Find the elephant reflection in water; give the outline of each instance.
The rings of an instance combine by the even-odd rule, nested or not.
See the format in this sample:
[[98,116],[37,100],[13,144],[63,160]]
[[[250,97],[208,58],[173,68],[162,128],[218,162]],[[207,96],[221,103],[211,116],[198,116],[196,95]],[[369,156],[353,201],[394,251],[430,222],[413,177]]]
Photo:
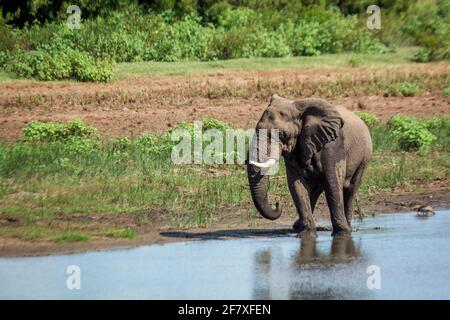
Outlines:
[[329,251],[325,252],[319,249],[316,239],[302,239],[299,250],[292,255],[283,254],[283,250],[278,247],[274,247],[262,250],[255,254],[255,276],[253,298],[260,299],[330,299],[367,297],[365,265],[363,256],[351,237],[336,237],[332,241]]
[[306,239],[303,241],[301,241],[300,249],[294,261],[297,268],[301,268],[303,265],[308,264],[314,263],[323,264],[331,262],[336,263],[343,263],[348,262],[352,260],[359,255],[358,250],[354,243],[353,239],[350,237],[338,237],[333,239],[330,250],[329,254],[324,254],[317,250],[317,242],[313,239]]

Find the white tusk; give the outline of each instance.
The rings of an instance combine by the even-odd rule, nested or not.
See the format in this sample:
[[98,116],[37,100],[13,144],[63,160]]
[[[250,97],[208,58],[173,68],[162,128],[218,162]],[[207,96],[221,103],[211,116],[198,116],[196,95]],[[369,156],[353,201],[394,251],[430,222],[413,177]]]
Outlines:
[[262,168],[269,168],[274,165],[276,164],[276,159],[271,158],[267,160],[266,161],[261,163],[253,161],[249,161],[249,163],[257,167]]

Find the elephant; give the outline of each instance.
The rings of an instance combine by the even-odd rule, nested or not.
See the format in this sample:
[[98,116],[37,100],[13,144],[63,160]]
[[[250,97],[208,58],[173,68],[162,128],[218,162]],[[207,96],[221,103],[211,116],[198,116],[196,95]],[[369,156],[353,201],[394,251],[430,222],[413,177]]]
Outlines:
[[[324,191],[329,209],[332,226],[332,236],[351,236],[351,221],[357,192],[372,155],[372,143],[369,130],[365,123],[352,112],[344,107],[332,105],[323,99],[311,98],[292,100],[274,94],[256,126],[256,130],[250,150],[257,154],[261,151],[269,155],[272,149],[277,150],[277,157],[283,156],[285,164],[288,187],[299,217],[292,227],[300,238],[313,237],[317,236],[313,213],[318,198]],[[264,168],[270,167],[277,161],[273,158],[266,157],[265,159],[247,159],[247,172],[249,187],[254,205],[263,217],[272,220],[278,219],[282,212],[281,205],[277,202],[274,209],[269,203],[268,194],[269,177],[260,171]],[[264,144],[259,144],[261,128],[267,130],[278,129],[278,140]]]

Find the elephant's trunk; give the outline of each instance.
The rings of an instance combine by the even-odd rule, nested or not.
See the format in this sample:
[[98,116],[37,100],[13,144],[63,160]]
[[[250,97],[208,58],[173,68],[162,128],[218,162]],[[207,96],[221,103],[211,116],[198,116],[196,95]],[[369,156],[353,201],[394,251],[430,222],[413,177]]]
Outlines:
[[275,220],[279,218],[282,212],[281,207],[277,201],[276,208],[274,209],[269,205],[268,196],[268,179],[269,179],[267,175],[262,175],[260,168],[252,164],[248,163],[247,168],[248,178],[252,199],[256,208],[263,217],[270,220]]

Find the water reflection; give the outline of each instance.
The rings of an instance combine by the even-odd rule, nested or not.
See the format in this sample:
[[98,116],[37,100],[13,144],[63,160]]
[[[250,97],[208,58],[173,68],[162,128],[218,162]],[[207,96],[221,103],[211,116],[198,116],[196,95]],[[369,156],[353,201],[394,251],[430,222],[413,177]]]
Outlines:
[[297,250],[287,253],[279,248],[273,246],[262,249],[256,252],[254,258],[254,267],[255,273],[253,291],[253,298],[258,299],[321,299],[360,298],[368,297],[369,293],[366,287],[365,258],[360,249],[351,237],[335,238],[330,242],[320,242],[315,239],[300,240]]
[[[197,241],[82,254],[25,258],[0,258],[0,298],[31,299],[55,298],[80,299],[132,299],[138,298],[161,299],[382,299],[450,299],[450,249],[450,211],[440,211],[434,216],[427,219],[417,218],[413,215],[389,215],[366,219],[358,225],[359,231],[354,233],[352,238],[331,238],[328,232],[320,233],[315,241],[300,240],[286,231],[262,231],[248,230],[204,233],[197,236],[201,239],[237,238],[233,240]],[[67,270],[68,265],[79,265],[82,271],[82,290],[66,290]],[[381,290],[369,290],[366,284],[369,276],[366,272],[369,265],[378,265],[381,271]]]

